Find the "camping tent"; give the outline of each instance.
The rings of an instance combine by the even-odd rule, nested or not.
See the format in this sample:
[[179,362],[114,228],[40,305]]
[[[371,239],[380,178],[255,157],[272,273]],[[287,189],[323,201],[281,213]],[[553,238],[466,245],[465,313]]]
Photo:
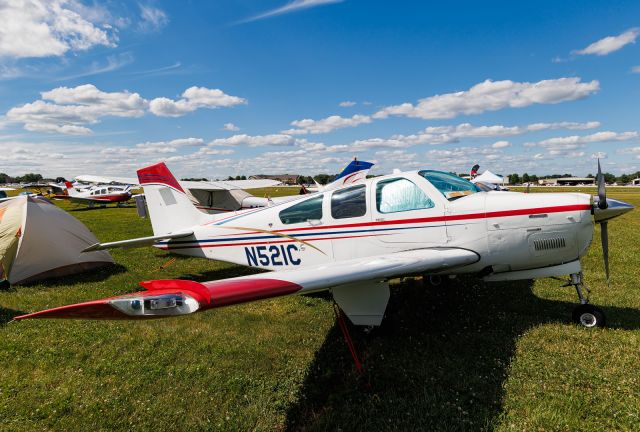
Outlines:
[[488,170],[485,170],[482,174],[478,176],[471,180],[473,182],[480,182],[494,184],[502,184],[503,182],[503,178],[493,173]]
[[46,278],[77,273],[113,263],[111,256],[105,251],[82,253],[82,250],[93,244],[98,242],[95,236],[77,219],[54,205],[42,200],[26,196],[20,196],[0,204],[0,280],[8,279],[11,284],[24,283]]

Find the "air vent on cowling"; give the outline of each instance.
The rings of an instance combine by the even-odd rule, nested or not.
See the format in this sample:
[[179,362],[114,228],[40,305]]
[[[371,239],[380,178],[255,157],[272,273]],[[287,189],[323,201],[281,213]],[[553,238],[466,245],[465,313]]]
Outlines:
[[534,240],[534,247],[536,251],[541,251],[545,250],[558,249],[564,248],[566,246],[565,237],[556,237],[552,238],[540,239]]

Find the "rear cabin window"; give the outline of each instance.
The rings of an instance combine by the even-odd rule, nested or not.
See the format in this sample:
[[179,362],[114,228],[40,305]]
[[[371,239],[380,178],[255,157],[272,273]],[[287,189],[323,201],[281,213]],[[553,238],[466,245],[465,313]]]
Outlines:
[[366,185],[360,185],[354,187],[334,192],[331,199],[331,214],[334,219],[340,219],[358,217],[364,216],[366,213]]
[[378,182],[376,192],[377,210],[381,213],[391,213],[431,208],[434,207],[434,203],[421,189],[408,179],[404,178],[397,178]]
[[305,222],[309,220],[319,220],[323,218],[322,205],[323,195],[319,195],[319,196],[312,198],[306,200],[281,211],[279,214],[280,221],[284,224],[293,224]]

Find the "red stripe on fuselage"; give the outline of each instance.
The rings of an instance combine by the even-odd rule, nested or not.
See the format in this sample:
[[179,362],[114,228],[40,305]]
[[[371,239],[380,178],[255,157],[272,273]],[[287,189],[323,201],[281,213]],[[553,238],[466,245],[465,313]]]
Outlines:
[[[591,205],[587,204],[578,204],[563,206],[534,208],[524,209],[508,210],[480,213],[441,216],[383,221],[369,222],[323,226],[322,228],[314,227],[306,227],[276,230],[273,230],[274,233],[285,233],[294,232],[323,229],[348,228],[356,227],[379,226],[402,224],[408,224],[438,222],[454,221],[459,220],[468,220],[488,218],[518,216],[548,213],[553,213],[586,210],[591,210]],[[241,234],[245,235],[262,233],[257,231],[246,232]]]
[[216,244],[197,245],[185,246],[158,246],[159,249],[166,250],[197,248],[201,249],[210,248],[232,246],[243,246],[262,245],[288,243],[297,243],[302,241],[306,242],[313,241],[328,240],[341,239],[356,238],[389,235],[391,234],[368,234],[370,235],[365,235],[330,237],[314,238],[299,240],[281,240],[271,241],[251,242]]

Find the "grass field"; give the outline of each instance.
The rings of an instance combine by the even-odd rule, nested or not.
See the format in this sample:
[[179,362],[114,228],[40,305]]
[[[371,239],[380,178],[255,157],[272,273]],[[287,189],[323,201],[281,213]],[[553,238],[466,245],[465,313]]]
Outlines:
[[[251,270],[222,263],[191,258],[179,258],[170,266],[160,269],[172,256],[152,248],[113,251],[117,266],[98,272],[16,288],[0,293],[0,431],[199,430],[419,430],[578,431],[640,430],[640,253],[640,211],[636,210],[610,223],[612,287],[605,286],[598,231],[583,263],[592,301],[606,310],[609,328],[586,330],[569,323],[577,299],[573,288],[561,288],[559,281],[547,280],[487,284],[472,278],[455,279],[437,287],[408,282],[394,285],[384,325],[368,335],[352,327],[352,335],[366,367],[365,377],[358,377],[335,320],[328,296],[282,298],[225,308],[185,317],[151,322],[36,321],[8,322],[17,314],[92,299],[132,292],[142,279],[187,278],[203,281],[246,274]],[[103,242],[152,234],[148,222],[137,217],[135,208],[83,210],[62,202],[62,206],[86,224]],[[610,188],[609,195],[640,206],[640,194],[634,189]],[[534,188],[531,192],[548,192],[552,188]],[[273,196],[287,192],[259,191]]]

